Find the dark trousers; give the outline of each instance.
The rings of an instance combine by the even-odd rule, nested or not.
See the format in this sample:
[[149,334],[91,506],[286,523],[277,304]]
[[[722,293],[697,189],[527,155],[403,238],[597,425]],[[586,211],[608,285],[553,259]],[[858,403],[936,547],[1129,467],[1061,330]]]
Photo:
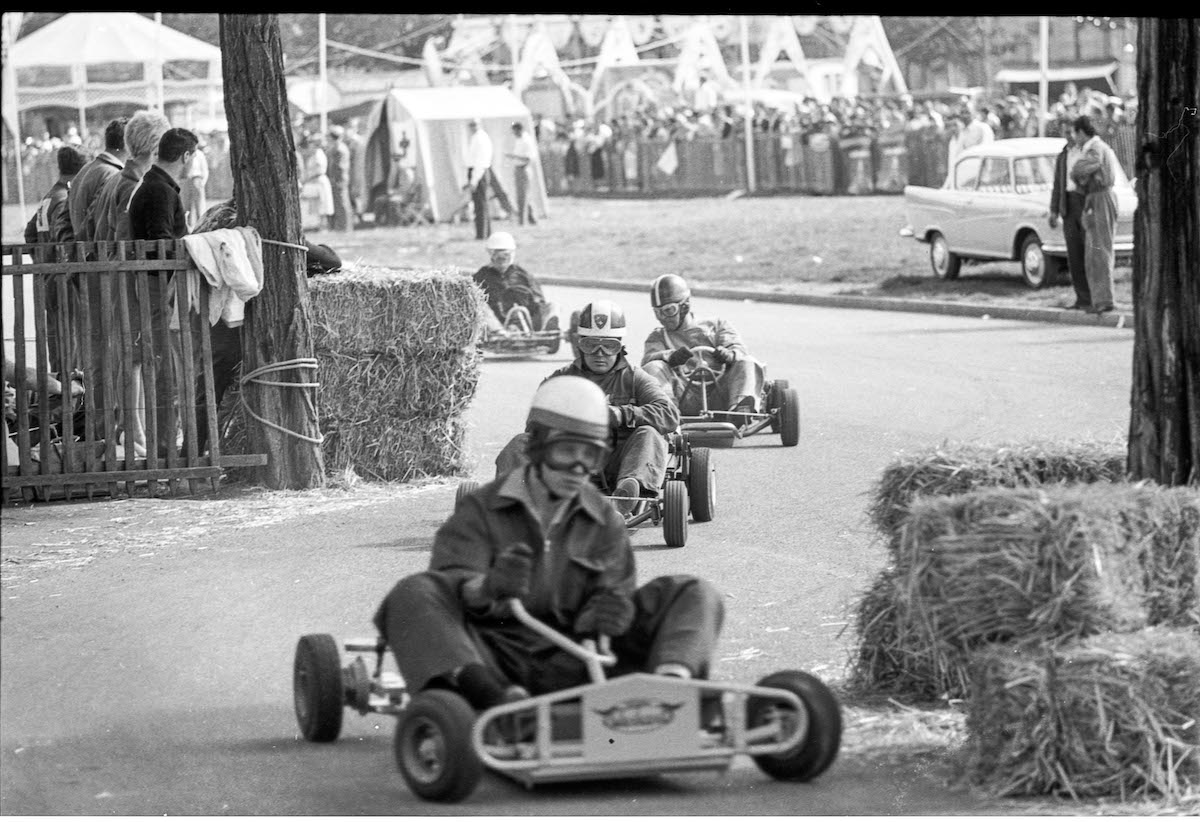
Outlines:
[[[224,320],[219,320],[210,330],[215,405],[219,409],[224,394],[236,381],[239,367],[242,361],[242,339],[241,326],[234,328],[227,326]],[[209,444],[207,406],[205,399],[205,388],[203,364],[197,361],[197,374],[195,388],[195,401],[198,450],[201,455]],[[185,455],[187,450],[185,443]]]
[[491,232],[491,226],[488,188],[489,174],[485,168],[482,172],[475,173],[471,176],[476,182],[472,194],[476,239],[485,241]]
[[[413,692],[469,663],[482,663],[535,694],[547,693],[588,682],[584,664],[513,619],[471,620],[465,613],[457,592],[457,576],[437,571],[425,571],[400,580],[382,602],[373,621],[395,656],[403,678]],[[657,577],[634,592],[635,616],[631,630],[611,642],[619,664],[608,672],[612,677],[640,670],[650,672],[661,663],[685,664],[697,677],[707,678],[724,615],[722,595],[710,584],[689,574]],[[570,625],[553,625],[558,630],[571,635]]]
[[1067,192],[1066,197],[1066,211],[1062,216],[1064,237],[1067,247],[1067,256],[1070,275],[1078,304],[1091,305],[1091,295],[1085,271],[1085,240],[1082,220],[1085,198],[1082,193]]

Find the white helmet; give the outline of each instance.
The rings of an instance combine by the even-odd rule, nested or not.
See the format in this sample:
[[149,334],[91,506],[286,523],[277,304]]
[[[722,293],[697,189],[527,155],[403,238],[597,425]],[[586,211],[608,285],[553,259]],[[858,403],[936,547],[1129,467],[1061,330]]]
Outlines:
[[578,337],[598,337],[624,339],[626,328],[625,316],[622,308],[614,302],[609,300],[599,300],[586,304],[580,312],[578,324]]
[[608,401],[602,389],[592,381],[578,376],[562,375],[546,379],[535,393],[527,419],[527,427],[543,437],[552,430],[556,435],[591,442],[607,448],[609,438],[609,422]]
[[486,249],[490,251],[497,250],[505,250],[514,251],[516,248],[515,238],[510,233],[502,231],[498,231],[491,234],[486,243]]

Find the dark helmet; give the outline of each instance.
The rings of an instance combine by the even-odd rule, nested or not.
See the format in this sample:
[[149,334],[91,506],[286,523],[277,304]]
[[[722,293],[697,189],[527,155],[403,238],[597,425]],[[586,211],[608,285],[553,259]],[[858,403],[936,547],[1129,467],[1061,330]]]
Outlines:
[[654,309],[668,303],[685,302],[690,300],[691,292],[686,282],[682,277],[672,274],[664,274],[655,279],[651,287],[651,304]]

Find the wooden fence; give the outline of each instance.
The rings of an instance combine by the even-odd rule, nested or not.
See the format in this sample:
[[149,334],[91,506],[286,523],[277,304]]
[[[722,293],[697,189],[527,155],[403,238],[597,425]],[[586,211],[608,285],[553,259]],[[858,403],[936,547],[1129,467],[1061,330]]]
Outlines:
[[[159,482],[176,494],[184,486],[194,494],[200,481],[216,490],[223,468],[265,464],[266,455],[221,455],[214,386],[208,312],[208,288],[181,241],[3,245],[4,321],[1,328],[6,345],[6,377],[15,390],[14,412],[7,421],[6,449],[0,462],[4,502],[14,493],[46,499],[55,491],[69,499],[76,493],[132,494],[144,485],[149,495],[159,494]],[[82,384],[82,396],[71,397],[70,383]],[[61,394],[50,390],[54,376],[63,384]]]

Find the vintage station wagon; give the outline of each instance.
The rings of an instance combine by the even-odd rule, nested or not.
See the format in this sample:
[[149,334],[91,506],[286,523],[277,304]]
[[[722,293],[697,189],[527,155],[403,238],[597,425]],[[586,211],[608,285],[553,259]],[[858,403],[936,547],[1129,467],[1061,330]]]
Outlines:
[[[1032,288],[1067,281],[1066,247],[1061,221],[1052,229],[1047,221],[1056,160],[1066,142],[1064,138],[1014,138],[989,142],[966,149],[958,156],[942,188],[907,185],[903,191],[908,224],[899,233],[930,245],[930,263],[936,277],[956,279],[963,263],[1003,260],[1020,261],[1023,280]],[[1119,262],[1129,257],[1133,247],[1133,220],[1138,198],[1130,181],[1119,167],[1115,189],[1118,200],[1118,218],[1114,247]]]

